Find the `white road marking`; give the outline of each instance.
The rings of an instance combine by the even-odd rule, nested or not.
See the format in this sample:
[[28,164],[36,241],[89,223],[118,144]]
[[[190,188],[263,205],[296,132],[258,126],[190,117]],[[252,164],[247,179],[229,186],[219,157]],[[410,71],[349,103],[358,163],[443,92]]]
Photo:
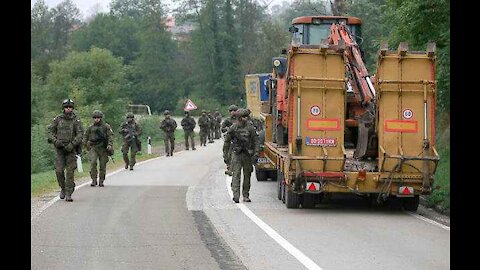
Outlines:
[[442,224],[435,221],[422,216],[416,213],[408,211],[404,211],[408,214],[414,217],[429,223],[439,227],[448,231],[450,231],[450,227]]
[[[57,201],[60,200],[59,196],[56,196],[48,202],[36,213],[31,217],[31,221],[33,221],[33,219],[37,217],[46,209],[52,205]],[[139,162],[135,164],[136,166],[139,165],[147,163],[161,158],[165,156],[161,156],[159,157],[158,157]],[[106,178],[125,170],[126,169],[122,168],[110,173],[106,174]],[[87,181],[87,182],[75,187],[75,191],[76,190],[82,187],[90,184],[92,182]],[[179,151],[179,152],[175,154],[178,154],[184,151]]]
[[[313,261],[281,236],[273,229],[267,224],[255,215],[245,204],[241,203],[234,204],[248,217],[256,224],[266,233],[282,247],[293,256],[308,269],[313,270],[320,270],[322,269]],[[226,187],[231,199],[233,198],[233,194],[230,183],[231,183],[232,176],[226,176]]]

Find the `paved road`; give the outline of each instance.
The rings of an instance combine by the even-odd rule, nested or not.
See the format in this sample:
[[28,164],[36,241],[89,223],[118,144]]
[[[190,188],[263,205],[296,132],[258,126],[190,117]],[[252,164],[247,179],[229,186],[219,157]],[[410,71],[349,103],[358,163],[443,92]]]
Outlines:
[[286,209],[284,204],[276,198],[276,182],[257,182],[252,175],[251,204],[233,204],[228,189],[231,179],[223,173],[224,165],[221,158],[222,141],[217,141],[195,151],[183,151],[171,157],[162,157],[136,166],[134,171],[122,171],[107,178],[104,188],[85,186],[76,190],[73,196],[74,202],[57,201],[32,220],[31,233],[31,269],[450,269],[450,231],[403,212],[395,212],[380,208],[369,209],[356,198],[338,198],[312,209]]

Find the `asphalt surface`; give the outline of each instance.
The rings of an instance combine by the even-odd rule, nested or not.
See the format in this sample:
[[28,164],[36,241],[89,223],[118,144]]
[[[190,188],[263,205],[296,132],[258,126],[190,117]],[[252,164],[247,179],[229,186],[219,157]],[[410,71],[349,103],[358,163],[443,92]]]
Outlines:
[[[361,198],[349,196],[333,198],[314,209],[288,209],[276,196],[276,181],[257,182],[252,173],[251,203],[233,204],[229,192],[229,184],[232,179],[224,174],[224,165],[221,157],[222,139],[203,147],[197,147],[197,151],[183,151],[171,157],[161,157],[136,166],[134,171],[124,170],[107,178],[104,188],[85,186],[77,189],[73,195],[74,202],[56,201],[31,221],[31,269],[450,269],[450,230],[403,212],[396,212],[383,207],[368,208]],[[247,209],[290,244],[290,248],[283,246],[247,215],[244,210]],[[307,258],[313,262],[309,267],[301,258]],[[291,247],[297,249],[304,257],[295,255]]]

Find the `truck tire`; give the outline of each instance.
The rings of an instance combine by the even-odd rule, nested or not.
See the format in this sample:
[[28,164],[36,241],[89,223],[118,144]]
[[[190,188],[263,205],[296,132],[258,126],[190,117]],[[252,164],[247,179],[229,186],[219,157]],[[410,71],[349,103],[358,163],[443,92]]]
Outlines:
[[298,208],[299,206],[299,195],[296,193],[287,189],[287,187],[285,187],[285,203],[287,208]]
[[415,195],[414,197],[403,198],[403,206],[404,210],[409,211],[416,212],[418,208],[419,204],[419,195]]
[[389,198],[388,203],[390,209],[394,211],[398,211],[402,209],[402,203],[401,199],[395,196],[391,195]]
[[276,178],[277,184],[277,196],[279,200],[282,200],[282,181],[283,181],[282,177],[282,173],[277,171],[277,180]]
[[255,172],[257,180],[258,181],[266,181],[267,179],[267,174],[268,172],[264,170],[257,170],[256,168]]
[[303,208],[310,209],[315,207],[319,194],[303,193],[302,209]]

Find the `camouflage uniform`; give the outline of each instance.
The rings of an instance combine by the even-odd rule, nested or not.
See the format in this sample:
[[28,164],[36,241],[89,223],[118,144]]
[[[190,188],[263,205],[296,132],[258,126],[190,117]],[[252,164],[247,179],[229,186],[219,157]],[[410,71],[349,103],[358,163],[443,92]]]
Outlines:
[[[125,164],[125,169],[128,169],[129,166],[132,171],[136,161],[136,153],[141,150],[141,143],[138,138],[141,134],[141,128],[138,123],[135,122],[133,113],[128,113],[126,117],[128,121],[121,123],[119,132],[123,137],[123,143],[121,151],[122,151]],[[130,159],[129,161],[128,154],[130,149]]]
[[181,125],[184,131],[185,137],[185,144],[186,150],[189,150],[189,138],[192,146],[192,150],[196,150],[195,145],[194,137],[195,135],[194,129],[196,125],[196,123],[193,117],[190,117],[189,112],[187,111],[185,112],[185,116],[181,121]]
[[222,120],[222,116],[218,110],[216,110],[214,114],[214,124],[215,122],[214,129],[214,139],[220,139],[221,135],[220,128]]
[[[76,155],[81,153],[81,146],[83,134],[83,126],[80,120],[73,112],[74,102],[70,99],[63,100],[64,113],[56,116],[48,127],[48,142],[53,143],[55,147],[56,154],[55,169],[57,181],[61,189],[60,196],[61,199],[66,199],[66,201],[73,201],[71,198],[75,188],[74,176],[74,172],[77,167],[76,159]],[[72,107],[71,111],[67,112],[69,110],[68,107]],[[66,178],[64,171],[66,167]]]
[[177,125],[176,121],[174,119],[170,118],[170,113],[167,109],[164,113],[165,117],[165,119],[161,121],[160,129],[164,131],[165,135],[164,140],[165,147],[165,151],[167,156],[173,156],[173,152],[175,143],[175,137],[174,133],[176,129]]
[[99,186],[103,187],[106,174],[106,165],[108,161],[108,156],[113,154],[113,132],[111,126],[107,123],[103,122],[103,113],[97,110],[93,112],[92,118],[99,118],[99,121],[94,120],[94,123],[86,129],[83,139],[83,145],[88,150],[91,164],[90,169],[90,174],[92,181],[91,186],[97,186],[97,160],[99,163]]
[[209,130],[210,121],[207,115],[205,110],[202,111],[202,115],[199,119],[198,122],[200,129],[200,139],[201,145],[206,146],[206,142]]
[[[238,108],[236,105],[230,105],[229,107],[230,117],[226,118],[221,125],[221,129],[222,133],[223,133],[227,132],[228,128],[233,125],[233,124],[236,120],[237,116],[236,115]],[[227,168],[225,174],[232,176],[233,174],[230,168],[231,150],[230,148],[229,150],[226,159],[224,158],[225,164],[226,162]]]
[[244,117],[248,117],[248,111],[243,109],[240,113],[239,120],[230,127],[227,132],[225,138],[225,142],[223,147],[224,159],[226,159],[231,146],[232,147],[231,156],[231,166],[233,173],[232,182],[233,200],[237,203],[239,202],[240,192],[240,180],[242,168],[244,177],[242,190],[243,200],[246,202],[250,202],[249,195],[251,174],[253,170],[253,164],[258,154],[259,148],[259,142],[257,134],[253,126],[246,121]]
[[209,110],[207,113],[207,115],[209,119],[208,137],[208,141],[209,143],[213,143],[215,141],[213,140],[214,134],[214,127],[215,123],[214,122],[214,118],[211,114]]

